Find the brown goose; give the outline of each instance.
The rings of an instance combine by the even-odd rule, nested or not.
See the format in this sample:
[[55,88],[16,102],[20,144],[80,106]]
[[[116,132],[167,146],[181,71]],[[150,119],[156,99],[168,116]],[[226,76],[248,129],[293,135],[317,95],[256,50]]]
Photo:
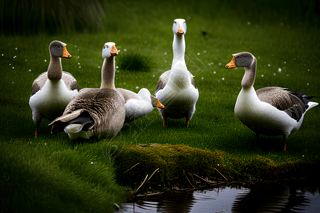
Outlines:
[[236,103],[234,111],[236,116],[248,127],[257,134],[257,141],[259,138],[259,134],[268,135],[283,135],[284,147],[284,151],[286,151],[286,141],[291,132],[299,129],[302,123],[305,113],[310,109],[318,105],[318,103],[309,101],[311,98],[302,93],[288,91],[284,88],[278,87],[268,87],[262,88],[256,91],[253,86],[255,80],[257,65],[256,59],[250,52],[242,52],[233,55],[232,61],[225,66],[229,69],[236,67],[244,67],[245,71],[245,74],[242,80],[242,89],[239,94]]
[[29,104],[32,110],[33,120],[36,126],[35,131],[35,139],[38,135],[38,128],[41,121],[44,117],[50,120],[52,120],[61,115],[67,105],[71,100],[79,91],[79,87],[76,80],[70,73],[62,71],[61,58],[71,58],[71,56],[68,52],[66,48],[66,44],[60,41],[55,40],[50,43],[49,47],[50,59],[50,63],[47,72],[42,73],[33,83],[31,90],[31,95],[29,100]]
[[101,88],[87,88],[80,90],[79,94],[68,104],[62,116],[58,117],[51,123],[48,125],[52,125],[52,133],[57,133],[64,130],[72,140],[79,137],[87,139],[93,136],[97,137],[98,139],[103,138],[111,138],[117,135],[117,134],[121,129],[124,123],[125,117],[125,108],[124,106],[125,102],[123,97],[115,88],[114,82],[115,72],[115,57],[119,52],[112,41],[104,44],[102,52],[102,56],[104,59],[101,75]]

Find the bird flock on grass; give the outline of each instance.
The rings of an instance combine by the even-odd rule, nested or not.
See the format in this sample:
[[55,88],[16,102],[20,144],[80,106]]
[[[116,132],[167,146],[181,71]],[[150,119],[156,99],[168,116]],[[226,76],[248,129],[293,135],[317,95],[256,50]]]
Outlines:
[[[61,61],[62,57],[68,59],[72,57],[67,50],[65,43],[56,40],[51,42],[49,46],[50,60],[48,70],[35,79],[32,85],[29,103],[32,110],[32,116],[35,126],[35,138],[38,138],[38,128],[42,118],[50,119],[51,134],[56,134],[64,131],[73,140],[79,138],[89,139],[94,136],[99,139],[115,137],[125,124],[140,118],[152,112],[154,108],[158,109],[163,121],[163,126],[168,125],[168,118],[175,119],[186,118],[186,127],[189,127],[192,118],[196,110],[196,104],[199,97],[199,92],[192,74],[187,68],[185,60],[185,35],[187,31],[186,20],[175,18],[172,29],[174,36],[172,47],[173,51],[173,58],[171,68],[160,76],[153,96],[148,89],[143,88],[137,93],[131,91],[124,88],[115,88],[115,58],[119,53],[114,42],[108,42],[103,45],[102,54],[103,61],[101,71],[101,88],[84,88],[80,90],[77,81],[70,73],[63,71]],[[318,105],[318,103],[310,101],[311,97],[299,92],[293,92],[277,86],[261,88],[255,91],[254,86],[257,68],[257,59],[250,52],[241,52],[233,55],[231,62],[224,67],[230,69],[237,67],[244,67],[245,73],[241,83],[242,87],[235,104],[234,112],[241,122],[254,132],[258,140],[260,134],[267,135],[283,135],[284,149],[285,152],[287,139],[291,132],[300,129],[304,116],[308,110]]]

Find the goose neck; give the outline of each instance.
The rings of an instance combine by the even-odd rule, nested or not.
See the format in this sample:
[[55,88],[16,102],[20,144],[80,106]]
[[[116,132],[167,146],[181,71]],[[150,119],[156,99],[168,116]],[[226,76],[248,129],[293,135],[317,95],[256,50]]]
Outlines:
[[178,61],[185,63],[185,42],[184,35],[180,35],[174,34],[173,47],[173,61],[172,65]]
[[99,88],[104,88],[111,89],[115,90],[114,80],[115,76],[115,60],[114,56],[111,56],[111,57],[104,59],[103,66],[102,65],[101,80],[101,87]]
[[61,58],[59,57],[55,57],[50,54],[50,61],[47,73],[48,75],[48,79],[50,79],[52,81],[59,81],[62,77],[62,71]]
[[244,89],[248,89],[252,87],[254,84],[256,75],[257,63],[255,59],[254,59],[251,65],[247,67],[244,67],[245,71],[244,77],[243,78],[241,84]]

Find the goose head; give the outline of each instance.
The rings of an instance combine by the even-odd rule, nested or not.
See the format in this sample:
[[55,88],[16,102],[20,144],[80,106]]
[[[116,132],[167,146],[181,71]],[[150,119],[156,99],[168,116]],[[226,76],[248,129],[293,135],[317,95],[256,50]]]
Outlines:
[[66,44],[60,41],[55,40],[51,42],[49,46],[49,50],[50,54],[54,57],[58,57],[61,58],[61,57],[70,59],[72,57],[68,52],[66,46]]
[[118,54],[120,50],[117,50],[116,46],[115,48],[115,43],[113,42],[108,42],[104,44],[102,51],[102,57],[105,59],[112,57],[110,56],[114,56],[118,55]]
[[236,67],[246,67],[250,68],[252,64],[254,60],[255,62],[255,58],[251,53],[247,52],[240,52],[242,53],[233,54],[233,58],[232,58],[231,62],[226,65],[225,68],[230,69]]
[[151,103],[153,107],[164,108],[164,107],[156,97],[151,95],[149,90],[145,88],[143,88],[138,92],[138,96],[143,100],[149,103],[151,102]]
[[245,71],[245,74],[242,80],[242,84],[241,82],[243,88],[249,88],[252,86],[253,86],[255,80],[257,63],[256,59],[251,53],[247,52],[241,52],[236,54],[235,55],[234,53],[231,62],[226,65],[225,68],[230,69],[236,67],[244,67]]
[[184,19],[175,19],[173,24],[173,28],[172,29],[174,34],[181,35],[187,34],[186,33],[187,29],[186,22]]
[[153,107],[162,108],[162,109],[165,108],[163,104],[159,102],[161,101],[157,100],[159,99],[154,96],[150,95],[152,104]]

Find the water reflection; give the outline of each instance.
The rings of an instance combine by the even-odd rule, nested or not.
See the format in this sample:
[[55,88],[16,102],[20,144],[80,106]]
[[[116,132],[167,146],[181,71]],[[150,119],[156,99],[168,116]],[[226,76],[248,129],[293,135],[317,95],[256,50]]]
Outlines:
[[130,213],[165,212],[179,213],[198,212],[204,213],[209,212],[221,212],[225,213],[230,212],[320,212],[320,204],[319,187],[320,183],[314,182],[295,182],[291,183],[271,184],[250,188],[239,187],[235,188],[228,187],[216,188],[208,190],[189,192],[167,194],[156,198],[153,197],[142,200],[135,203],[127,203],[122,205],[122,209],[118,213]]
[[289,184],[283,184],[279,183],[271,185],[267,185],[251,188],[249,193],[245,195],[238,196],[232,207],[232,212],[296,212],[320,212],[320,208],[319,183],[311,183],[293,182]]

